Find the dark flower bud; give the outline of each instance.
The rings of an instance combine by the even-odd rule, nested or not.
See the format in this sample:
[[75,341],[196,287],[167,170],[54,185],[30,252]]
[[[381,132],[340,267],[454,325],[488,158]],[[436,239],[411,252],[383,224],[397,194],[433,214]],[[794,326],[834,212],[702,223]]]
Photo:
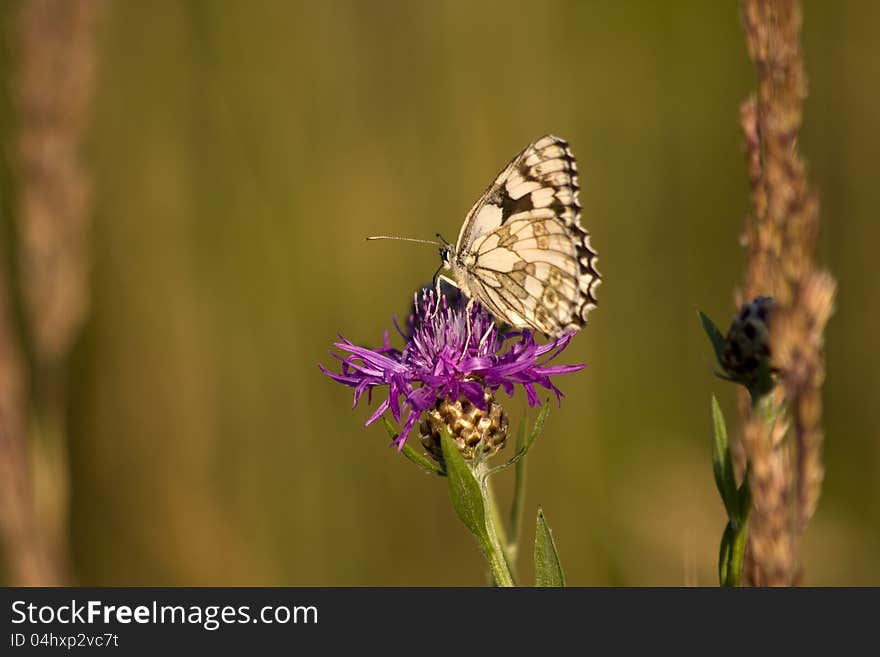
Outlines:
[[761,296],[744,305],[732,323],[726,336],[721,361],[722,366],[731,378],[747,386],[754,384],[761,375],[761,371],[771,371],[770,332],[770,322],[775,304],[771,297]]

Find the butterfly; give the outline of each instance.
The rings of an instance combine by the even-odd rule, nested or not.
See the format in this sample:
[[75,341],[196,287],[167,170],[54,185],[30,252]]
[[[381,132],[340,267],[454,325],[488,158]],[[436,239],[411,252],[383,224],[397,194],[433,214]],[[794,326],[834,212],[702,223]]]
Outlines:
[[552,338],[586,324],[588,313],[597,306],[595,292],[602,280],[597,268],[597,254],[591,245],[589,233],[580,224],[579,186],[576,161],[566,141],[553,135],[545,135],[529,144],[504,167],[467,214],[455,245],[447,244],[441,250],[441,258],[450,275],[441,274],[441,278],[457,286],[471,302],[478,301],[498,319],[514,327],[527,327]]
[[597,268],[597,254],[591,245],[589,233],[580,224],[579,186],[576,161],[566,141],[553,135],[545,135],[530,143],[507,164],[468,212],[455,244],[440,244],[442,267],[435,278],[439,296],[440,281],[445,281],[459,288],[472,304],[477,301],[499,320],[517,328],[529,328],[553,339],[586,323],[588,313],[597,306],[595,293],[602,280]]

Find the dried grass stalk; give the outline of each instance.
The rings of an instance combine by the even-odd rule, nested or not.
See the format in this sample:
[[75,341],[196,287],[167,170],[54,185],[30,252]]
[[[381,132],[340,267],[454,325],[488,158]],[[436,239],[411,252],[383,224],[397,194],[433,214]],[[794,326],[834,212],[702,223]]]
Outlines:
[[802,16],[797,0],[743,0],[742,15],[748,50],[758,72],[758,91],[741,107],[741,122],[746,141],[746,157],[754,214],[747,220],[743,239],[748,258],[744,283],[738,294],[739,304],[760,295],[771,295],[776,302],[770,337],[773,364],[781,373],[781,389],[776,389],[777,404],[786,403],[791,420],[791,431],[786,434],[785,427],[768,427],[764,419],[747,410],[742,442],[752,467],[751,483],[754,499],[745,569],[746,578],[752,585],[791,585],[799,580],[798,541],[815,510],[823,477],[821,411],[821,388],[824,377],[823,332],[833,307],[835,282],[829,274],[817,271],[813,257],[819,222],[819,203],[808,185],[805,166],[797,147],[806,83],[799,38]]
[[81,158],[81,148],[93,83],[94,51],[94,27],[98,2],[94,0],[28,0],[23,3],[20,19],[20,56],[17,94],[19,125],[19,178],[18,211],[20,243],[19,255],[24,298],[33,334],[34,351],[41,363],[55,363],[65,356],[81,325],[88,307],[88,226],[90,218],[90,182]]
[[9,584],[16,586],[41,586],[55,584],[62,580],[49,553],[38,524],[35,509],[27,438],[25,369],[9,313],[6,281],[0,279],[0,534],[4,542],[5,570]]
[[[0,279],[0,521],[10,581],[22,585],[45,585],[70,583],[69,552],[67,544],[68,476],[64,394],[66,358],[88,312],[88,233],[90,213],[90,183],[80,156],[93,80],[95,22],[101,0],[23,0],[15,25],[17,73],[12,90],[17,109],[16,178],[17,260],[21,290],[14,290]],[[9,295],[21,291],[31,359],[22,358],[21,343],[9,320]],[[27,361],[33,362],[34,370],[26,372]]]

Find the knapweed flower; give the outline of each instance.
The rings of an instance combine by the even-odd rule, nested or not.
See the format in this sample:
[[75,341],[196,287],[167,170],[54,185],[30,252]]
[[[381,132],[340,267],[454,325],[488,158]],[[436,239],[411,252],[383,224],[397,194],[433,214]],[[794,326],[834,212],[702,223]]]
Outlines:
[[[486,413],[464,428],[469,431],[475,427],[506,434],[506,418],[494,409],[494,394],[500,387],[510,396],[518,385],[524,389],[530,406],[541,405],[536,385],[553,391],[560,402],[563,395],[550,379],[554,376],[579,371],[584,365],[549,365],[569,344],[574,332],[567,333],[547,344],[538,344],[533,333],[527,329],[508,333],[500,332],[491,315],[477,303],[467,310],[462,299],[449,303],[444,295],[437,301],[432,289],[416,296],[414,314],[410,317],[408,333],[404,333],[395,320],[395,327],[405,342],[402,350],[392,348],[387,330],[383,337],[383,346],[377,349],[358,346],[341,336],[334,346],[346,355],[331,354],[342,363],[340,373],[332,372],[319,364],[320,370],[337,381],[354,388],[354,406],[367,393],[369,400],[374,389],[387,386],[387,396],[364,424],[371,425],[388,411],[402,428],[394,443],[401,449],[421,416],[426,413],[425,433],[431,434],[433,424],[441,418],[447,422],[457,403],[460,414],[473,407]],[[472,433],[462,437],[465,444],[473,443]]]

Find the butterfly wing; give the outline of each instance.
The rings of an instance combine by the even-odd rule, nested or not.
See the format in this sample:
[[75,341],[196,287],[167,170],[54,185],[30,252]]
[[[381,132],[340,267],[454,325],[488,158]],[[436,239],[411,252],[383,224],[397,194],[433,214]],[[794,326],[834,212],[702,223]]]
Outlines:
[[548,134],[531,143],[504,168],[467,215],[456,245],[456,277],[465,276],[462,287],[500,319],[516,327],[529,327],[552,337],[584,325],[590,310],[596,307],[595,291],[602,280],[596,267],[597,255],[590,245],[589,234],[580,224],[579,188],[576,161],[566,141]]

